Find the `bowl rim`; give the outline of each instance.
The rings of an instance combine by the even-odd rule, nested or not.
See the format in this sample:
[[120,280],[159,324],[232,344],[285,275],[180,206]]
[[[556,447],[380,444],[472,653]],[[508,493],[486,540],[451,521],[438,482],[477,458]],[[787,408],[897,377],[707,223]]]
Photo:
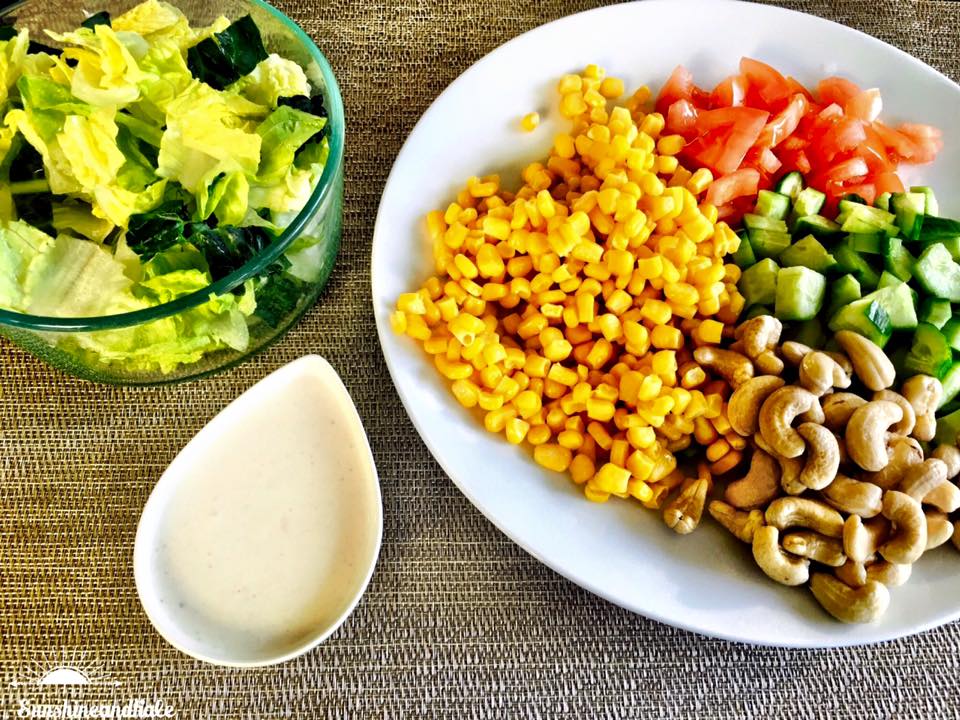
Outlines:
[[[209,301],[211,297],[226,294],[246,281],[259,275],[279,258],[300,235],[308,222],[337,186],[337,178],[344,160],[345,118],[343,102],[339,86],[330,64],[314,40],[298,25],[283,13],[263,0],[244,0],[250,4],[272,15],[300,41],[320,70],[325,85],[324,94],[328,115],[329,155],[318,183],[304,207],[269,247],[235,271],[201,289],[176,299],[148,308],[110,315],[86,317],[56,317],[35,315],[0,309],[0,324],[26,330],[49,332],[83,332],[125,328],[165,318],[191,309]],[[30,0],[23,0],[4,9],[0,17],[14,14]]]

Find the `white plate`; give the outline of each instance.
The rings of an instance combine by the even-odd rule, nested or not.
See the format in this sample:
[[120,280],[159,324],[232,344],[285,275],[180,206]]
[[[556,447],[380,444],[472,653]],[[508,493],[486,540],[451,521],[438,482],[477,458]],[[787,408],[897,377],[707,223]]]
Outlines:
[[[399,293],[417,288],[432,272],[432,253],[422,225],[425,214],[450,202],[469,176],[500,172],[510,188],[518,186],[516,172],[525,163],[545,156],[555,132],[565,126],[556,109],[555,83],[559,76],[595,62],[626,82],[628,91],[646,82],[655,92],[677,64],[686,64],[699,84],[709,86],[734,71],[742,54],[759,58],[809,84],[837,72],[866,87],[881,87],[887,119],[930,123],[944,129],[946,147],[934,166],[910,170],[906,179],[934,186],[945,214],[960,215],[960,87],[917,60],[879,40],[822,19],[769,6],[710,0],[663,0],[607,7],[565,18],[516,38],[472,66],[437,99],[416,126],[397,159],[384,192],[375,229],[372,265],[373,304],[384,355],[405,407],[432,454],[470,501],[506,534],[542,562],[583,587],[623,607],[667,623],[709,635],[754,643],[803,647],[843,646],[886,640],[937,626],[960,616],[960,556],[949,548],[924,557],[907,586],[894,590],[890,610],[880,624],[846,627],[826,616],[807,590],[778,587],[755,567],[747,549],[709,520],[692,536],[678,537],[665,527],[658,515],[630,502],[588,503],[567,477],[543,470],[523,451],[486,432],[475,418],[456,403],[430,361],[412,340],[392,334],[387,318]],[[537,131],[526,135],[517,129],[520,116],[537,109],[545,120]]]

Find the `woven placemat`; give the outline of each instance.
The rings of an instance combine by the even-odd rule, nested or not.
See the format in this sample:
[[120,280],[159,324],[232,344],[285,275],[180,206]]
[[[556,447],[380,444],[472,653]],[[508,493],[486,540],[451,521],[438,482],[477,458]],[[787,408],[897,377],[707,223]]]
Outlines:
[[[537,563],[504,537],[465,500],[430,457],[401,408],[378,348],[369,298],[369,250],[379,197],[393,158],[408,132],[433,98],[467,66],[515,35],[555,18],[599,4],[580,0],[530,2],[287,0],[278,5],[322,44],[341,81],[349,121],[344,245],[333,280],[319,304],[285,340],[244,366],[210,379],[167,389],[121,389],[96,386],[64,377],[5,342],[0,349],[0,716],[17,717],[18,702],[162,700],[181,718],[367,717],[518,718],[925,718],[960,717],[960,623],[905,640],[863,649],[804,651],[753,648],[695,636],[630,614],[587,593]],[[224,670],[194,661],[170,648],[151,628],[137,603],[130,564],[138,515],[156,479],[183,444],[229,400],[274,369],[310,351],[324,354],[344,377],[368,429],[384,489],[386,535],[376,576],[357,611],[328,643],[298,660],[267,670]],[[899,0],[799,0],[783,4],[858,28],[902,48],[948,74],[960,79],[960,3]],[[38,675],[58,664],[82,668],[95,681],[85,688],[36,687]]]

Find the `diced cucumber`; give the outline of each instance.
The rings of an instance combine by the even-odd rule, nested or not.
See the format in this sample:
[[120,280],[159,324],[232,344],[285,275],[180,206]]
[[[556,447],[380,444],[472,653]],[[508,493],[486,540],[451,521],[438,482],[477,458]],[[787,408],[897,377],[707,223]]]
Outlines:
[[942,394],[938,409],[942,408],[960,396],[960,362],[954,362],[941,379],[942,390]]
[[[932,325],[943,331],[944,326],[951,320],[952,314],[952,308],[951,303],[947,300],[927,297],[923,301],[918,316],[920,322],[924,322]],[[960,322],[957,322],[958,329],[960,329]],[[960,346],[956,349],[960,350]]]
[[[895,223],[896,216],[884,210],[864,204],[856,203],[845,200],[840,200],[837,222],[843,224],[848,220],[855,220],[864,225],[880,228]],[[847,231],[851,233],[860,231]]]
[[845,241],[832,250],[835,258],[843,271],[853,274],[860,283],[862,288],[869,290],[875,289],[879,282],[879,273],[853,248]]
[[887,238],[884,242],[885,268],[894,275],[905,282],[909,281],[913,276],[913,271],[916,261],[912,254],[904,247],[902,239],[898,238]]
[[890,200],[893,193],[885,192],[876,198],[875,203],[875,207],[879,208],[886,211],[890,211]]
[[910,191],[914,193],[922,193],[925,197],[925,203],[924,214],[928,216],[935,216],[939,215],[939,208],[938,203],[932,188],[927,186],[915,186],[910,188]]
[[808,320],[815,317],[822,307],[826,288],[826,278],[820,273],[805,267],[786,267],[778,273],[774,315],[781,320]]
[[817,237],[826,237],[839,234],[841,232],[841,228],[839,224],[820,215],[807,215],[798,217],[792,222],[791,229],[792,233],[796,236],[803,236],[811,234]]
[[952,363],[952,351],[943,334],[932,325],[923,323],[918,325],[913,337],[913,343],[906,360],[905,367],[908,373],[926,374],[939,379],[949,370]]
[[960,409],[947,415],[938,418],[935,442],[939,444],[943,444],[954,445],[958,444],[958,436],[960,436]]
[[878,286],[878,290],[891,286],[895,286],[901,284],[903,281],[885,269],[881,274]]
[[751,230],[749,232],[750,242],[756,256],[760,258],[776,258],[791,245],[791,237],[788,233],[762,229]]
[[786,224],[782,219],[769,217],[752,213],[748,213],[743,216],[743,222],[748,231],[759,230],[764,230],[785,233],[789,232]]
[[953,259],[950,253],[942,243],[936,243],[926,248],[915,264],[914,273],[920,285],[929,293],[936,297],[946,299],[952,302],[960,302],[960,266]]
[[889,316],[882,306],[874,300],[864,298],[851,303],[841,308],[831,319],[829,325],[830,330],[837,332],[841,330],[852,330],[866,337],[881,347],[885,345],[892,332]]
[[952,257],[955,261],[960,262],[960,236],[942,240],[941,242],[950,253]]
[[783,176],[775,188],[776,192],[788,197],[794,202],[803,188],[803,178],[801,173],[797,171],[793,171]]
[[896,225],[900,228],[902,236],[908,240],[915,240],[919,238],[926,202],[926,196],[922,193],[894,193],[891,198],[890,209],[896,216]]
[[862,196],[856,193],[848,193],[843,197],[842,201],[851,203],[864,205],[868,205],[866,199]]
[[803,266],[819,272],[825,273],[836,266],[836,260],[814,236],[809,235],[793,244],[781,253],[779,260],[782,266]]
[[818,318],[813,318],[799,324],[796,328],[794,335],[794,340],[810,347],[818,348],[823,346],[824,338],[824,333],[822,324]]
[[828,312],[828,316],[832,318],[836,312],[846,305],[861,298],[861,288],[859,283],[853,275],[846,274],[833,283],[831,287],[831,303]]
[[917,327],[918,321],[916,310],[916,301],[912,291],[907,284],[895,279],[896,285],[883,287],[864,297],[863,300],[873,300],[880,304],[888,315],[892,330],[912,329]]
[[793,210],[794,214],[799,217],[818,214],[824,205],[826,198],[825,194],[813,188],[807,187],[800,191],[795,200]]
[[882,236],[878,234],[865,234],[857,233],[848,235],[848,240],[855,251],[862,253],[877,254],[881,254],[882,250]]
[[908,377],[905,367],[906,358],[909,351],[910,338],[904,338],[902,342],[899,338],[894,343],[893,349],[888,351],[888,355],[894,367],[899,384]]
[[779,267],[772,259],[767,258],[760,261],[743,271],[738,286],[739,291],[743,295],[747,305],[771,305],[775,302]]
[[748,236],[746,231],[740,231],[738,235],[740,239],[740,243],[737,250],[732,255],[733,262],[742,269],[749,267],[755,264],[757,260]]
[[941,332],[952,349],[960,353],[960,316],[949,319],[941,328]]
[[768,190],[760,190],[758,194],[756,206],[754,213],[762,216],[785,220],[790,211],[791,207],[790,198],[786,195]]
[[925,244],[940,242],[944,240],[960,237],[960,221],[928,215],[923,217],[919,230],[919,239]]

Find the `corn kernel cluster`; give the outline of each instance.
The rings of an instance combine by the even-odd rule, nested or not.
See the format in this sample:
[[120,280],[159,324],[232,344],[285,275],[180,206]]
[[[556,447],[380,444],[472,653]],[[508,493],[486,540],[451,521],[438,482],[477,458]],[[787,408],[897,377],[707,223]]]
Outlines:
[[572,132],[557,135],[547,162],[530,164],[522,173],[523,185],[515,195],[502,188],[498,177],[472,178],[453,204],[426,217],[437,271],[418,291],[401,295],[391,316],[392,328],[421,342],[463,407],[483,409],[485,427],[514,444],[529,443],[537,463],[556,472],[567,472],[591,500],[603,502],[612,495],[633,498],[657,508],[667,492],[682,482],[674,453],[689,446],[692,438],[706,447],[713,473],[729,471],[742,460],[742,444],[725,419],[726,384],[712,379],[692,359],[692,345],[719,344],[745,304],[736,287],[740,269],[722,260],[740,244],[735,232],[717,218],[717,208],[699,200],[713,180],[708,170],[686,171],[676,157],[684,145],[681,136],[663,135],[664,117],[642,110],[651,93],[643,86],[622,104],[610,105],[624,94],[623,82],[590,65],[581,75],[565,75],[559,83],[561,114],[572,121]]

